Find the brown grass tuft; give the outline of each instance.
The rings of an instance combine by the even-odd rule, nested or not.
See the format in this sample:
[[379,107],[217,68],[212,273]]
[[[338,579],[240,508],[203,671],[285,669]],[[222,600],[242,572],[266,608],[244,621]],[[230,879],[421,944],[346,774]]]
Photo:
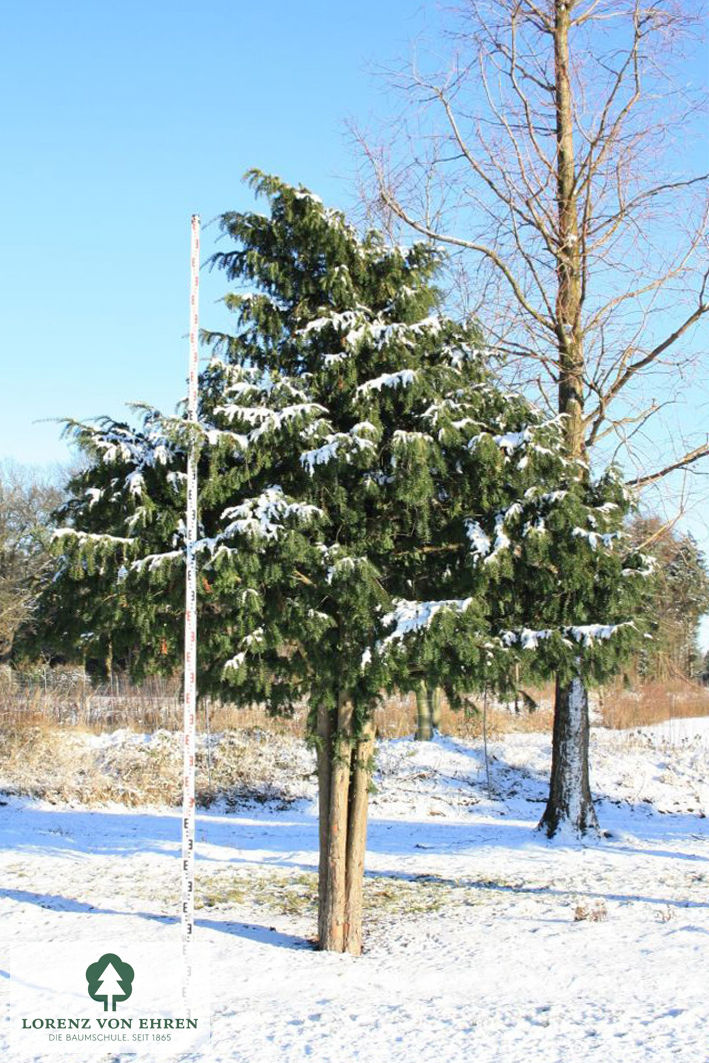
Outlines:
[[641,684],[631,689],[626,689],[619,683],[599,691],[598,705],[603,725],[613,729],[626,729],[657,724],[668,720],[709,715],[709,688],[680,678]]

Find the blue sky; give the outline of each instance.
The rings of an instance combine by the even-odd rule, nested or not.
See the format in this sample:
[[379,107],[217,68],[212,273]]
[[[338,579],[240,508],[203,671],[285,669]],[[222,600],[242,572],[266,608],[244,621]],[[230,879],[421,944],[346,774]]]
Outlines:
[[[439,17],[434,0],[360,0],[355,4],[337,4],[329,0],[207,0],[191,5],[179,0],[64,0],[25,0],[24,4],[5,5],[0,50],[1,135],[6,157],[0,176],[5,275],[1,290],[3,397],[0,425],[0,458],[31,464],[66,462],[70,454],[52,418],[122,415],[125,403],[138,398],[169,410],[185,391],[189,216],[199,211],[205,225],[222,210],[248,208],[252,200],[240,177],[251,165],[309,185],[330,203],[346,207],[355,197],[350,179],[354,164],[344,119],[387,113],[386,85],[371,70],[407,54],[417,32],[437,30]],[[221,275],[202,274],[202,324],[209,328],[225,321],[217,300],[225,293]],[[685,521],[709,552],[705,506],[699,503]],[[214,248],[215,225],[203,230],[203,258]],[[701,413],[697,408],[685,415],[695,421]]]
[[[251,205],[240,176],[252,165],[313,187],[330,202],[345,205],[352,194],[347,178],[353,166],[343,120],[377,106],[382,88],[370,74],[371,64],[395,58],[425,18],[412,0],[358,0],[357,5],[335,5],[324,0],[254,2],[207,0],[199,4],[153,0],[110,2],[28,0],[5,8],[0,61],[0,90],[4,104],[1,130],[6,160],[0,175],[6,279],[2,285],[3,415],[0,424],[0,456],[32,464],[67,459],[67,449],[58,439],[59,427],[42,419],[66,416],[120,415],[123,402],[139,398],[170,409],[185,389],[189,219],[197,211],[205,224],[221,211]],[[225,292],[222,276],[203,278],[202,323],[215,324],[214,302]],[[214,226],[203,233],[203,250],[208,253],[217,234]]]

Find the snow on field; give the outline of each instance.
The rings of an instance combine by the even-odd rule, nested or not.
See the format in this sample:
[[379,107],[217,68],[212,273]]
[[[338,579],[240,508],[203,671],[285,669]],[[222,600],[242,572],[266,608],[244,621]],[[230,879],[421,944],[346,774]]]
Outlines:
[[[510,734],[490,744],[490,793],[480,743],[442,737],[429,744],[395,739],[379,744],[367,853],[366,953],[358,960],[312,950],[317,831],[314,782],[307,798],[287,806],[249,804],[229,813],[220,807],[198,815],[197,937],[208,952],[212,986],[212,1039],[208,1053],[178,1057],[197,1061],[385,1063],[468,1060],[505,1063],[709,1061],[709,790],[707,783],[709,720],[703,718],[629,732],[593,731],[592,782],[606,838],[577,847],[550,843],[533,830],[543,808],[550,758],[549,738],[540,734]],[[8,796],[0,814],[0,938],[4,951],[33,938],[68,942],[81,935],[166,945],[178,937],[179,814],[174,809],[60,806]],[[26,1063],[9,1039],[2,1056],[9,1063]],[[13,1018],[8,1005],[0,1030],[9,1031]],[[147,1052],[105,1059],[149,1059]]]

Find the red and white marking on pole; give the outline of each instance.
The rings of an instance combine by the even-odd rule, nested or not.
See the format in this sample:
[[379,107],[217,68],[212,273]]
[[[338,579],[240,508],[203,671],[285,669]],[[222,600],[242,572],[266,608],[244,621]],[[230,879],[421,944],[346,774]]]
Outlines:
[[[185,636],[184,657],[184,715],[182,851],[182,908],[181,919],[183,955],[186,961],[186,981],[191,979],[190,944],[193,938],[194,926],[194,856],[195,834],[195,759],[196,737],[196,661],[197,635],[196,596],[197,485],[197,456],[191,443],[188,448],[187,469]],[[189,364],[188,420],[197,423],[198,377],[199,279],[200,245],[200,217],[194,214],[191,219]]]

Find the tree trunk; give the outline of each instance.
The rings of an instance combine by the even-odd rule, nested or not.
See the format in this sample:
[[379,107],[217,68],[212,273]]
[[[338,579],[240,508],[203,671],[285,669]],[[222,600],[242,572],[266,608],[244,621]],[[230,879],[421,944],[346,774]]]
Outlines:
[[429,700],[431,721],[434,731],[439,731],[441,722],[441,689],[437,687],[429,688],[428,696]]
[[[558,410],[565,415],[564,426],[567,454],[572,458],[584,459],[586,455],[583,416],[584,392],[584,357],[581,315],[584,294],[579,235],[573,131],[573,117],[569,54],[569,10],[564,0],[555,0],[555,27],[554,31],[556,108],[558,245],[556,254],[557,272],[557,290],[556,313],[559,355]],[[548,805],[539,826],[551,837],[565,825],[578,835],[598,826],[588,784],[588,697],[580,672],[568,683],[556,683],[552,769]]]
[[584,357],[581,315],[583,299],[583,288],[573,134],[573,118],[569,55],[569,14],[566,2],[556,0],[556,20],[554,38],[555,54],[557,167],[557,208],[558,240],[556,250],[557,295],[556,302],[556,324],[559,355],[558,409],[565,417],[565,435],[569,456],[582,459],[585,455],[583,415],[584,397]]
[[332,714],[328,706],[320,704],[317,711],[317,752],[319,815],[319,866],[318,889],[318,940],[321,944],[325,938],[329,825],[332,754]]
[[550,838],[567,827],[577,834],[600,830],[590,792],[588,762],[589,727],[587,690],[580,676],[575,676],[569,684],[561,684],[557,678],[550,793],[547,805],[539,826]]
[[347,845],[344,950],[354,955],[360,955],[362,950],[362,921],[364,866],[365,860],[369,785],[374,738],[374,721],[367,721],[353,751],[351,777]]
[[113,646],[111,637],[108,636],[106,651],[104,661],[104,665],[106,680],[110,686],[109,694],[113,693],[112,685],[113,673]]
[[417,719],[417,727],[415,737],[415,741],[431,741],[433,734],[430,691],[425,682],[422,681],[416,689]]
[[318,712],[319,840],[318,941],[320,949],[359,955],[362,950],[362,899],[368,804],[368,791],[374,735],[374,721],[366,721],[359,736],[354,737],[353,704],[347,695],[339,695],[336,712],[321,706]]
[[323,931],[320,943],[323,949],[340,952],[344,951],[347,838],[352,745],[352,720],[353,706],[351,700],[343,695],[339,695],[337,709],[337,729],[331,744],[331,756],[327,843],[326,854],[326,884]]

